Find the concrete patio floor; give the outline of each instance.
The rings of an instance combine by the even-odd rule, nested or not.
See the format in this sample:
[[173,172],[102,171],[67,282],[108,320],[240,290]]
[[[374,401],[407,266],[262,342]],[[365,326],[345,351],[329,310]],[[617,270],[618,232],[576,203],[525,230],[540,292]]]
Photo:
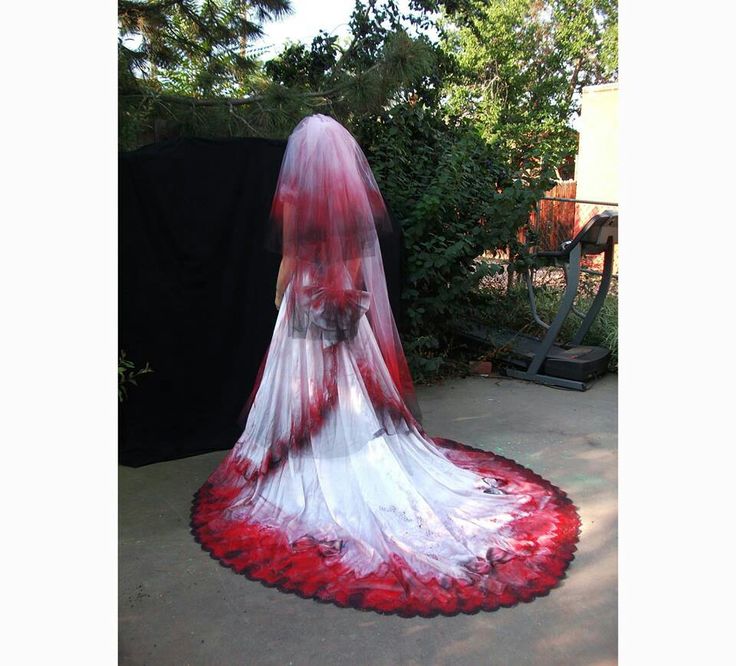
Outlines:
[[577,554],[561,584],[547,596],[514,607],[471,615],[406,619],[322,604],[264,587],[217,564],[189,535],[189,512],[192,495],[226,453],[222,451],[136,469],[119,468],[119,652],[121,665],[176,666],[331,666],[335,665],[366,666],[492,665],[497,666],[603,666],[617,663],[617,377],[609,374],[584,393],[565,391],[498,377],[473,377],[417,389],[427,432],[500,453],[529,467],[569,493],[582,517],[582,532]]

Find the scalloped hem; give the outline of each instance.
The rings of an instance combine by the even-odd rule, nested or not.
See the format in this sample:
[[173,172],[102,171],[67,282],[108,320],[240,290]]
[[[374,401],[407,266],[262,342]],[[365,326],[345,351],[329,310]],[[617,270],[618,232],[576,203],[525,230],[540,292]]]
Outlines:
[[513,536],[529,545],[526,553],[508,558],[489,551],[485,560],[481,558],[466,565],[471,581],[444,576],[428,578],[417,574],[406,561],[397,555],[367,576],[360,577],[339,561],[339,547],[307,539],[291,545],[278,530],[260,525],[223,520],[222,513],[229,495],[228,490],[205,483],[194,496],[191,518],[191,531],[197,542],[220,564],[266,586],[323,603],[404,617],[468,614],[508,607],[543,596],[559,584],[574,557],[581,524],[576,507],[563,491],[532,471],[510,459],[444,438],[433,438],[434,443],[458,466],[500,479],[533,484],[543,489],[548,499],[543,508],[508,524]]

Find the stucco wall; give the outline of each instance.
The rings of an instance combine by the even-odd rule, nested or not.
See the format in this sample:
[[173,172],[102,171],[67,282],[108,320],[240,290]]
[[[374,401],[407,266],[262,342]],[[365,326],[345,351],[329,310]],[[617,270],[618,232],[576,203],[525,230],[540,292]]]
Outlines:
[[619,203],[618,162],[618,83],[583,88],[582,96],[582,109],[579,128],[579,148],[576,161],[575,178],[577,185],[577,199],[583,199]]

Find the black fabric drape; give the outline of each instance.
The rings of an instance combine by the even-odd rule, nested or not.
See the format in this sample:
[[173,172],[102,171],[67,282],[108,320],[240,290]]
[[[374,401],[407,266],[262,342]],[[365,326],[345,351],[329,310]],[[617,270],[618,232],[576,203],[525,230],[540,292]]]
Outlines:
[[[273,300],[280,257],[264,249],[269,213],[286,141],[241,138],[220,140],[182,139],[154,144],[119,156],[119,346],[140,368],[147,360],[154,370],[131,388],[119,414],[119,457],[122,464],[136,466],[232,447],[242,429],[237,421],[270,340],[276,316]],[[398,316],[400,289],[401,234],[396,222],[393,233],[380,239],[391,305]]]

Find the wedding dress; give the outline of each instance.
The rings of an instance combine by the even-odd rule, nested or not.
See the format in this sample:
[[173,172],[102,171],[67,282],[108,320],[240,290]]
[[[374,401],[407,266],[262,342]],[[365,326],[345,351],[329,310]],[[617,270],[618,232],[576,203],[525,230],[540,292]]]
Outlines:
[[364,155],[348,131],[328,116],[305,117],[290,136],[273,203],[274,240],[279,244],[289,278],[270,345],[249,401],[246,426],[237,443],[195,496],[192,513],[192,534],[215,559],[252,579],[304,597],[362,609],[405,616],[468,613],[531,600],[555,586],[573,558],[580,523],[575,507],[563,492],[528,469],[500,456],[444,439],[429,437],[421,427],[413,386],[388,301],[377,235],[388,223],[385,206]]

